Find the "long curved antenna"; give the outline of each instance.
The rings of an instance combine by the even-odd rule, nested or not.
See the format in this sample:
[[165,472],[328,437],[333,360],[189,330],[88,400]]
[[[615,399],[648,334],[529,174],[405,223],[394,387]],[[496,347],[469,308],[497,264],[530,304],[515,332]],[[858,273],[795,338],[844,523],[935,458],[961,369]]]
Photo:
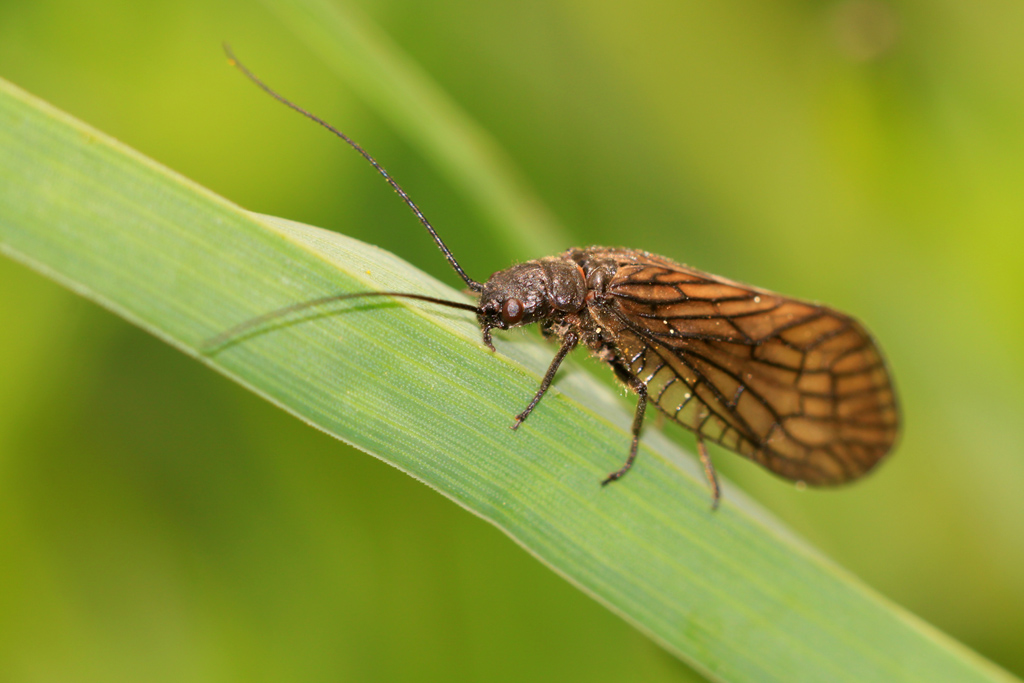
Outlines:
[[230,63],[264,91],[280,102],[330,131],[352,147],[372,165],[408,206],[430,234],[449,263],[472,291],[480,292],[484,285],[472,279],[466,274],[442,239],[417,205],[381,165],[363,148],[359,144],[325,121],[288,100],[268,86],[237,59],[228,44],[224,42],[223,47]]
[[274,319],[293,313],[325,304],[344,300],[367,297],[387,296],[414,299],[444,306],[478,313],[479,309],[475,306],[459,302],[449,301],[428,296],[408,293],[374,291],[376,292],[361,292],[327,296],[283,307],[248,320],[227,330],[208,340],[202,344],[203,353],[212,353],[232,340]]

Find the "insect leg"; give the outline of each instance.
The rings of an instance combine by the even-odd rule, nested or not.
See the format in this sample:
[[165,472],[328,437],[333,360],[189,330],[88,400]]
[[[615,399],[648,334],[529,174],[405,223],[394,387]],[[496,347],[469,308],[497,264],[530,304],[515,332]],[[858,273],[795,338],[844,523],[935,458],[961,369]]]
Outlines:
[[515,430],[527,418],[534,408],[539,402],[548,389],[560,365],[569,352],[578,344],[578,336],[572,332],[567,332],[563,338],[562,345],[552,361],[543,379],[537,392],[524,411],[517,415],[511,429]]
[[636,378],[632,378],[629,383],[638,396],[638,402],[632,427],[632,441],[628,457],[624,465],[618,470],[608,475],[606,479],[601,482],[603,486],[621,478],[630,470],[636,458],[637,454],[640,432],[643,423],[647,399],[647,386]]
[[698,453],[704,468],[705,473],[712,492],[712,510],[716,510],[719,504],[720,498],[720,489],[716,472],[709,457],[706,446],[701,435],[697,432],[696,437]]

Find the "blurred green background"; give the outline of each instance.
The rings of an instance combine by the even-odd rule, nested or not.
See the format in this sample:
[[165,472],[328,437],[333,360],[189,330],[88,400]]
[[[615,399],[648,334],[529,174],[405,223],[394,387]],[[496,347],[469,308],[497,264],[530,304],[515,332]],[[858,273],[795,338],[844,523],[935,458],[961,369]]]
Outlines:
[[[818,547],[879,591],[1018,675],[1024,673],[1024,305],[1024,6],[1010,2],[762,2],[596,1],[362,0],[354,3],[486,130],[566,231],[550,237],[560,248],[591,243],[644,248],[728,277],[830,304],[864,319],[887,351],[901,392],[907,428],[891,461],[862,483],[835,491],[802,491],[721,450],[712,453],[724,475],[752,493]],[[21,266],[0,261],[0,681],[430,680],[698,680],[689,669],[534,560],[502,534],[396,470],[314,431],[149,336]],[[267,5],[228,1],[0,0],[0,75],[246,208],[331,228],[387,248],[454,285],[457,280],[402,204],[349,149],[259,93],[224,63],[222,39],[270,83],[363,142],[397,177],[441,230],[469,273],[478,279],[517,260],[548,255],[528,240],[509,248],[474,204],[342,80]]]

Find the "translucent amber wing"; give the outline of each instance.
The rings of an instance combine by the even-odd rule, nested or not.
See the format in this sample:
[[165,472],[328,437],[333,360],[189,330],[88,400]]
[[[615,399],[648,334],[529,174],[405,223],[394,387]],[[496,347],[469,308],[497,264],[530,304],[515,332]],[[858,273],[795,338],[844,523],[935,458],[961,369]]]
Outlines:
[[881,352],[861,324],[842,313],[713,276],[643,252],[608,250],[606,254],[619,256],[620,266],[608,289],[611,299],[591,308],[599,324],[617,333],[616,345],[619,362],[648,386],[648,399],[677,422],[787,478],[817,485],[839,484],[856,478],[872,468],[890,449],[898,436],[899,416],[894,390]]

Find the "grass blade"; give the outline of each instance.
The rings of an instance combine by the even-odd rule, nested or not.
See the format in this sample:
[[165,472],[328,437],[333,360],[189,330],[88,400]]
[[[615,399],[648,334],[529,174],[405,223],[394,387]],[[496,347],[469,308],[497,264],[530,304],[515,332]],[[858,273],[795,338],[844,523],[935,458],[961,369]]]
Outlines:
[[711,514],[707,489],[692,460],[651,429],[645,435],[639,464],[623,482],[602,490],[601,476],[618,466],[626,451],[629,412],[586,375],[570,372],[517,434],[505,428],[532,392],[553,350],[521,338],[500,342],[498,355],[486,353],[470,315],[408,302],[369,301],[347,307],[345,314],[307,317],[302,324],[281,324],[207,357],[198,352],[204,342],[231,325],[283,305],[336,292],[387,288],[453,298],[462,296],[379,249],[320,229],[248,213],[0,80],[0,250],[131,321],[255,391],[310,424],[391,463],[501,528],[533,555],[714,680],[739,681],[792,680],[978,681],[1011,680],[1007,674],[877,595],[796,540],[739,492],[727,486],[722,510]]

